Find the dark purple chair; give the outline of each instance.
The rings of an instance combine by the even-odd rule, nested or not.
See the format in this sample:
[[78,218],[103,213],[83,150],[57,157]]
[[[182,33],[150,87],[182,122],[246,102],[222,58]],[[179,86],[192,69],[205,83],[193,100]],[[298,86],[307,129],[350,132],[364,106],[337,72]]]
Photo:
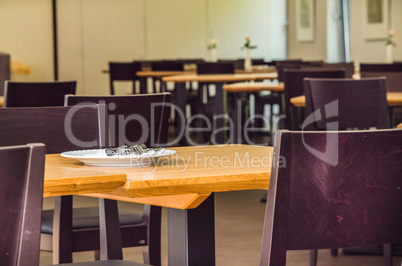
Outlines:
[[[125,145],[144,144],[148,147],[158,147],[167,145],[168,131],[170,112],[170,106],[168,106],[171,100],[171,93],[157,93],[153,94],[130,95],[122,96],[84,96],[66,95],[65,104],[69,106],[80,104],[93,104],[104,103],[107,105],[109,117],[109,123],[116,123],[109,128],[115,130],[110,133],[109,146],[113,147]],[[119,127],[119,123],[123,125],[125,127]],[[126,130],[122,133],[120,129]]]
[[115,81],[119,81],[132,82],[133,90],[132,88],[132,93],[135,94],[137,93],[136,86],[136,81],[140,80],[136,73],[142,70],[142,63],[140,62],[109,62],[110,88],[110,94],[113,95],[115,94],[115,90],[114,83]]
[[[104,103],[108,106],[109,114],[109,121],[117,121],[133,116],[140,116],[147,124],[140,124],[137,119],[124,125],[125,134],[121,136],[121,131],[122,127],[117,124],[110,126],[110,146],[115,146],[139,144],[145,144],[149,147],[158,147],[167,145],[168,130],[168,126],[170,114],[170,93],[160,93],[155,94],[150,94],[119,96],[82,96],[66,95],[66,105],[89,104]],[[140,214],[127,211],[120,213],[120,221],[123,247],[129,247],[144,246],[144,262],[154,265],[161,265],[161,207],[156,206],[144,205],[144,213]],[[98,222],[91,221],[98,216],[96,208],[87,208],[85,209],[74,209],[77,213],[77,218],[74,217],[73,227],[74,241],[78,245],[73,245],[73,251],[84,251],[99,250],[98,237],[90,238],[87,237],[88,232],[96,231],[99,226]],[[50,210],[46,218],[48,225],[52,224],[51,218],[52,216]],[[153,108],[152,104],[160,105]],[[124,140],[119,138],[124,136]],[[111,129],[115,129],[114,133]]]
[[[99,105],[72,107],[38,107],[0,108],[0,122],[2,126],[0,129],[0,146],[17,145],[24,143],[32,143],[39,142],[43,143],[47,146],[46,152],[50,154],[59,153],[64,151],[105,147],[108,137],[105,128],[107,121],[107,112],[105,104]],[[53,233],[55,237],[53,251],[57,254],[66,254],[65,250],[72,246],[71,231],[72,217],[72,196],[65,196],[61,197],[56,197],[54,217],[55,221],[61,221],[53,229]],[[71,262],[72,257],[67,255],[61,259],[61,262]],[[64,239],[60,245],[56,239]],[[53,263],[59,263],[57,255]],[[65,127],[66,120],[69,126]]]
[[63,106],[64,102],[64,96],[67,94],[76,94],[76,81],[69,81],[61,82],[57,81],[53,82],[23,82],[5,81],[4,98],[4,107],[34,107],[57,106]]
[[284,90],[285,98],[286,128],[295,130],[299,128],[298,122],[303,120],[303,113],[297,113],[298,110],[291,104],[290,99],[299,96],[304,95],[303,82],[303,78],[345,78],[345,70],[341,69],[335,70],[337,69],[285,69],[283,73],[284,75],[284,84],[285,88]]
[[[205,115],[212,124],[213,122],[213,115],[215,111],[215,101],[223,102],[223,98],[219,97],[224,93],[216,93],[215,96],[211,96],[209,89],[210,85],[214,85],[216,83],[210,83],[198,82],[198,93],[195,99],[195,114]],[[235,74],[235,63],[229,62],[207,62],[205,63],[197,64],[197,75],[223,74]],[[210,130],[197,135],[198,143],[209,143],[211,134]],[[227,101],[227,108],[229,114],[232,109],[233,95],[228,94]],[[204,127],[204,124],[199,124],[199,126]],[[215,88],[219,89],[216,85]],[[206,102],[203,100],[206,99]],[[204,121],[200,122],[204,123]]]
[[[278,131],[276,137],[270,183],[265,217],[260,265],[286,265],[286,250],[323,249],[363,246],[402,242],[402,194],[401,190],[402,184],[401,172],[402,158],[402,130],[377,130],[375,131],[356,131],[300,132]],[[384,265],[390,265],[388,260]]]
[[45,146],[42,144],[29,144],[27,145],[0,147],[0,162],[1,166],[0,177],[0,207],[1,211],[0,220],[0,259],[1,265],[7,266],[22,265],[39,265],[40,228],[41,220],[43,188],[44,167],[45,159]]
[[[380,129],[390,128],[388,117],[388,110],[386,97],[385,78],[375,78],[355,80],[353,79],[322,79],[304,78],[304,93],[306,97],[306,104],[305,111],[306,117],[310,116],[311,121],[309,129],[316,130],[328,130],[327,126],[329,122],[337,121],[338,130],[355,129],[353,128],[366,129],[373,127]],[[335,113],[328,116],[329,110],[325,110],[337,99],[336,105],[334,108]]]
[[345,78],[353,78],[353,76],[355,73],[354,63],[352,62],[341,62],[339,63],[325,63],[322,65],[304,65],[303,64],[302,69],[315,69],[319,68],[326,69],[344,69],[345,71]]
[[372,63],[360,63],[360,72],[401,72],[402,70],[402,64],[390,64]]
[[[172,61],[165,60],[163,61],[157,61],[152,63],[151,66],[152,71],[184,71],[184,62]],[[157,86],[156,84],[158,80],[160,84],[159,92],[163,92],[167,91],[166,83],[164,82],[159,78],[153,78],[153,93],[157,92]]]

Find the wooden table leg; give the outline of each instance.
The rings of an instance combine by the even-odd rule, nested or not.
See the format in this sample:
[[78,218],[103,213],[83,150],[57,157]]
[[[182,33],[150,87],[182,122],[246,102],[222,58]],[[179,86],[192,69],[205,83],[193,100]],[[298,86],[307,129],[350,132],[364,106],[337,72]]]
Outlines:
[[201,205],[194,209],[181,210],[169,208],[167,213],[168,237],[168,265],[215,265],[215,239],[214,216],[214,194],[212,193]]

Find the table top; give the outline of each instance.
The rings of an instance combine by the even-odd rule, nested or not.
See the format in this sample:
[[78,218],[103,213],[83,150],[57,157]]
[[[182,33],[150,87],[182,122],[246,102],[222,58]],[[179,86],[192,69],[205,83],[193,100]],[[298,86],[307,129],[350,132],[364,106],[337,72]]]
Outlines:
[[[213,192],[255,189],[267,189],[269,184],[272,154],[273,148],[264,146],[236,145],[204,146],[174,147],[169,149],[176,150],[177,154],[161,158],[158,164],[147,167],[134,167],[130,168],[120,167],[98,167],[86,166],[77,160],[65,158],[58,155],[48,155],[46,161],[45,184],[57,179],[66,179],[71,175],[77,178],[82,170],[82,179],[87,180],[88,186],[92,182],[100,183],[99,178],[117,178],[121,183],[121,175],[127,178],[126,183],[115,186],[118,188],[110,192],[97,190],[94,186],[90,196],[150,204],[183,209],[196,207]],[[90,190],[79,194],[91,193]],[[45,195],[48,195],[48,189],[45,189]]]
[[196,75],[198,74],[181,75],[167,76],[162,78],[163,81],[168,82],[187,82],[191,81],[204,82],[236,82],[249,81],[268,80],[272,80],[277,79],[277,73],[252,73],[248,74],[208,74]]
[[[387,100],[388,106],[402,106],[402,92],[387,92],[386,96]],[[305,107],[305,97],[304,95],[302,96],[295,97],[290,99],[290,101],[294,106],[299,107]]]
[[47,154],[45,160],[44,197],[90,193],[95,191],[100,192],[109,192],[126,182],[126,175],[121,173],[117,173],[113,171],[104,172],[103,170],[92,167],[92,168],[81,169],[79,164],[77,166],[77,160],[62,157],[58,154]]
[[255,92],[266,91],[279,92],[283,92],[284,90],[284,84],[283,82],[275,83],[264,83],[246,82],[243,82],[239,83],[226,84],[223,86],[223,90],[236,93],[239,92]]

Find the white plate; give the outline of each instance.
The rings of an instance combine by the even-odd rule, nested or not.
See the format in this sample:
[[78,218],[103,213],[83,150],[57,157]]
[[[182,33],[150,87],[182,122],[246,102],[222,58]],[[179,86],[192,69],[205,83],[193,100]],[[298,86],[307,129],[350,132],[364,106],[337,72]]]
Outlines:
[[122,167],[144,167],[148,166],[157,162],[159,157],[172,155],[176,153],[176,150],[161,149],[157,151],[150,152],[140,155],[136,155],[132,154],[123,156],[119,155],[111,156],[107,156],[104,149],[93,149],[89,150],[84,150],[70,151],[61,153],[61,156],[69,158],[77,159],[87,165],[92,166]]

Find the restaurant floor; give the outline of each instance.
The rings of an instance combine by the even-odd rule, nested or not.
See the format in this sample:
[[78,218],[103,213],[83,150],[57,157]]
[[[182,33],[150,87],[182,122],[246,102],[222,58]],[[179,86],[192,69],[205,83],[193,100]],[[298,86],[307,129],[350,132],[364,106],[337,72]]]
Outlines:
[[[216,209],[216,265],[241,266],[258,265],[260,250],[262,230],[265,208],[265,204],[260,203],[260,199],[265,195],[266,191],[256,190],[246,191],[216,193],[215,201]],[[329,250],[320,250],[318,257],[318,265],[340,265],[344,266],[349,265],[383,265],[383,260],[382,256],[353,255],[345,255],[340,252],[338,257],[331,257]],[[309,251],[288,251],[287,260],[287,265],[309,265]],[[162,222],[162,265],[167,265],[166,213],[166,209],[163,209]],[[142,248],[126,248],[124,251],[124,259],[142,262]],[[97,205],[97,199],[85,197],[75,197],[74,201],[74,205],[79,207]],[[93,252],[74,253],[74,262],[93,260]],[[52,264],[52,254],[49,252],[41,252],[40,265],[48,265]],[[138,204],[124,203],[119,203],[120,208],[128,208],[140,211],[142,210],[142,206]],[[53,204],[52,199],[45,199],[44,208],[52,208]],[[401,261],[402,257],[393,257],[393,265],[401,265]]]

